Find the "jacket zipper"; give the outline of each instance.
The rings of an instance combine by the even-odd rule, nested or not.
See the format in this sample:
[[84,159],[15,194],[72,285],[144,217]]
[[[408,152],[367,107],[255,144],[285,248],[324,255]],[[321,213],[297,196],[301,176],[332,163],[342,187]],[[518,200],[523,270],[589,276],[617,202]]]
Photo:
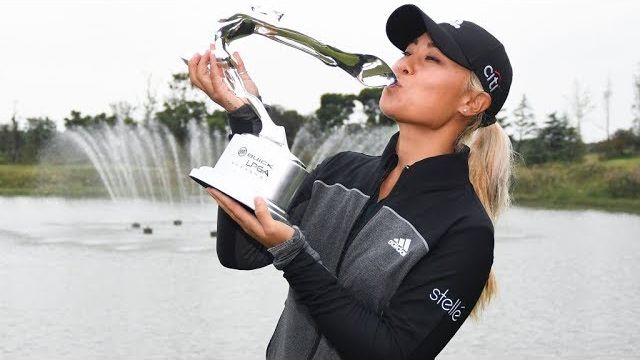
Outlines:
[[[376,183],[376,187],[373,195],[369,199],[359,214],[351,229],[341,253],[336,269],[336,278],[338,277],[345,254],[352,241],[364,226],[358,226],[363,215],[370,206],[375,206],[384,202],[394,193],[396,192],[400,179],[406,170],[410,169],[410,165],[405,165],[395,185],[390,194],[378,203],[376,199],[379,193],[379,187],[384,179],[388,176],[392,168],[387,170],[380,180]],[[315,329],[317,334],[312,348],[306,360],[310,360],[314,357],[320,342],[321,338],[320,332],[318,327],[316,324]],[[376,201],[373,205],[369,203],[372,199]],[[353,231],[358,227],[357,234]]]
[[390,193],[383,199],[379,202],[376,201],[379,194],[379,187],[383,180],[387,177],[391,170],[388,170],[382,178],[376,185],[376,190],[373,196],[369,200],[370,202],[373,197],[373,201],[375,201],[374,205],[369,204],[365,205],[361,211],[356,221],[352,227],[349,235],[346,241],[342,251],[337,265],[336,272],[336,277],[338,277],[345,254],[352,241],[357,235],[364,226],[366,224],[362,224],[356,233],[353,231],[360,222],[362,217],[369,206],[374,206],[378,204],[381,204],[391,197],[398,189],[398,185],[402,176],[410,167],[409,165],[405,165],[394,187]]

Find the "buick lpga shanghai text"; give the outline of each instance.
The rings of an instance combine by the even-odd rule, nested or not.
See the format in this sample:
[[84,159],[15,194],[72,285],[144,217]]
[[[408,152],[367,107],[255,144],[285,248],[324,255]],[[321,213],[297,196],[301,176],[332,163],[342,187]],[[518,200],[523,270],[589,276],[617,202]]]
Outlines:
[[269,176],[269,171],[273,169],[273,166],[267,161],[247,151],[246,147],[242,147],[238,152],[239,157],[246,156],[247,158],[245,165],[249,168],[257,170],[260,173]]

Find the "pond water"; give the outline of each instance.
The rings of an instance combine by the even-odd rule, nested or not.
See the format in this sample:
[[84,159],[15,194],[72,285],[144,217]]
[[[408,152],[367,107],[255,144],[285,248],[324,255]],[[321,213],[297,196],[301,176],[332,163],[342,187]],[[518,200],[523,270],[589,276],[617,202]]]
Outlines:
[[[215,240],[209,233],[215,229],[216,202],[174,205],[164,203],[0,197],[0,359],[264,359],[264,351],[283,307],[288,284],[272,266],[252,271],[237,271],[221,267],[215,255]],[[549,211],[514,207],[496,225],[495,270],[499,284],[499,294],[478,323],[468,320],[440,355],[441,359],[587,358],[598,359],[640,358],[640,307],[635,304],[640,297],[640,216],[589,211]],[[152,234],[143,234],[143,227],[152,227]],[[173,225],[174,220],[182,220],[181,226]],[[140,223],[141,228],[131,227],[134,222]]]

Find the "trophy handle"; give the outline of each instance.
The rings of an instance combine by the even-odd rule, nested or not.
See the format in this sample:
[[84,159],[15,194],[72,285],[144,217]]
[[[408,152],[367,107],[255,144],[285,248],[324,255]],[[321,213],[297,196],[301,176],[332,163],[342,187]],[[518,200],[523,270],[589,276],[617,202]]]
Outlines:
[[[281,146],[288,148],[285,129],[281,126],[274,124],[263,104],[258,98],[247,92],[237,71],[237,63],[227,50],[227,45],[236,40],[254,34],[261,35],[280,43],[300,50],[317,58],[327,65],[340,67],[367,87],[380,87],[392,84],[396,79],[392,69],[382,60],[372,55],[347,53],[318,41],[297,31],[278,27],[245,14],[236,14],[230,17],[218,20],[222,24],[215,34],[215,46],[214,55],[217,61],[223,64],[225,80],[236,96],[247,100],[252,109],[256,112],[262,123],[262,129],[259,136],[270,140]],[[282,14],[277,16],[278,20]]]
[[[216,33],[214,54],[217,61],[222,63],[225,76],[225,80],[236,96],[246,99],[251,107],[256,113],[261,120],[262,126],[259,136],[270,140],[279,145],[288,149],[288,144],[284,127],[276,125],[272,120],[262,102],[255,96],[246,90],[240,77],[237,70],[237,63],[227,50],[227,45],[233,40],[252,34],[254,30],[254,24],[248,22],[243,18],[239,17],[232,20],[230,18]],[[233,33],[233,37],[229,36]]]

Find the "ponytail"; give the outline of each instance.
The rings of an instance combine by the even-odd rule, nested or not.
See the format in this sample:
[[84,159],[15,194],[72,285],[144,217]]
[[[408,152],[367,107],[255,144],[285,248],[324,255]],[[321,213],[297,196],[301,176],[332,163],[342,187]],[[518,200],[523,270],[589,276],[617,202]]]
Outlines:
[[[470,147],[469,164],[469,178],[479,199],[494,225],[500,214],[509,207],[511,203],[509,191],[513,165],[513,151],[510,139],[498,122],[485,127],[480,127],[484,113],[480,113],[469,121],[469,125],[465,128],[456,140],[456,149],[466,144]],[[483,290],[476,304],[469,315],[476,320],[480,313],[488,304],[495,295],[497,290],[497,284],[493,270],[491,270]],[[469,88],[483,91],[482,85],[474,73],[470,72]]]
[[509,207],[511,202],[509,192],[513,161],[513,152],[510,139],[498,122],[488,126],[480,128],[475,131],[471,140],[469,160],[469,178],[480,200],[489,216],[495,225],[500,214]]

